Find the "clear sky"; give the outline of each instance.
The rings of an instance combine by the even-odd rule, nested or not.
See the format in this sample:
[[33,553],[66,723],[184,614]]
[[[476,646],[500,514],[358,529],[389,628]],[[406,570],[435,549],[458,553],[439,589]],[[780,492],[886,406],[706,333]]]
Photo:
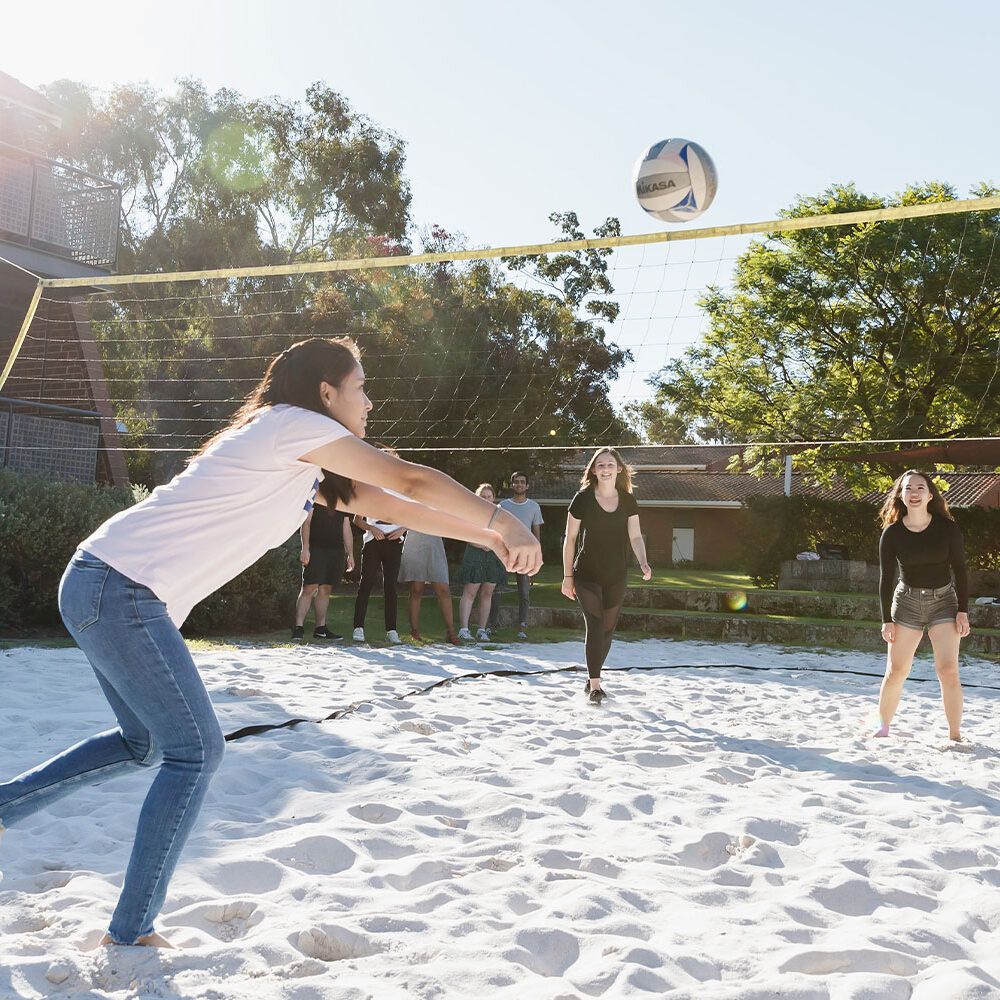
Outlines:
[[630,185],[633,160],[651,142],[674,135],[696,139],[712,153],[720,173],[719,195],[702,224],[723,224],[771,217],[800,193],[815,193],[832,182],[854,180],[867,190],[889,193],[911,181],[935,178],[950,181],[964,193],[978,179],[1000,180],[1000,130],[995,125],[1000,5],[988,0],[847,0],[837,3],[796,0],[706,0],[688,4],[649,0],[511,0],[489,4],[467,0],[344,2],[337,0],[171,0],[170,4],[110,1],[98,5],[53,0],[42,6],[21,1],[4,6],[0,67],[32,86],[65,76],[102,86],[145,79],[164,89],[183,74],[253,95],[300,96],[311,81],[322,80],[348,96],[354,106],[406,140],[415,221],[464,231],[475,246],[547,240],[549,211],[573,208],[588,228],[610,214],[620,216],[625,233],[659,228],[635,204]]
[[[841,0],[705,0],[687,4],[657,0],[511,0],[489,4],[472,0],[345,2],[338,0],[171,0],[169,4],[109,0],[99,5],[53,0],[41,7],[19,0],[4,7],[0,67],[32,86],[65,76],[106,88],[116,82],[147,80],[163,90],[186,74],[254,96],[302,97],[308,84],[321,79],[347,96],[356,108],[406,140],[414,222],[465,233],[472,247],[531,243],[553,238],[548,213],[572,208],[588,231],[610,214],[620,217],[625,234],[664,228],[639,209],[630,186],[633,161],[653,141],[676,135],[698,140],[714,158],[721,178],[716,202],[696,225],[718,225],[772,218],[800,194],[815,194],[835,182],[856,181],[864,191],[889,194],[912,182],[935,179],[951,182],[963,197],[978,180],[1000,181],[1000,131],[995,124],[1000,5],[992,0]],[[644,378],[701,335],[694,295],[657,298],[665,283],[645,256],[642,268],[615,270],[615,285],[630,298],[612,337],[637,355],[613,392],[619,401],[646,395]],[[678,288],[718,279],[740,247],[713,241],[700,273],[681,268]]]

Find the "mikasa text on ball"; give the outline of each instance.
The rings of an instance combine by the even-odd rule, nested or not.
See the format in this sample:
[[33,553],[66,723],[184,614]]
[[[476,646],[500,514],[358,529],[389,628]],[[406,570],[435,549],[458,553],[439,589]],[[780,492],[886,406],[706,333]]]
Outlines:
[[647,213],[665,222],[685,222],[698,217],[710,206],[717,190],[717,171],[711,158],[701,146],[687,139],[671,138],[653,144],[637,161],[634,172],[635,191],[640,205]]

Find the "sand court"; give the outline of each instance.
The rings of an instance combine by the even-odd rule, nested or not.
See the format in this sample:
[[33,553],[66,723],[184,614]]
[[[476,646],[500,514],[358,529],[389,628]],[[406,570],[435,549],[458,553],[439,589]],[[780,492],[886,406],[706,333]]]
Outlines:
[[[195,653],[226,730],[361,703],[355,712],[332,722],[280,730],[231,743],[169,894],[160,925],[182,950],[152,955],[143,950],[82,951],[101,936],[118,890],[146,773],[80,791],[6,834],[0,855],[0,996],[255,998],[467,997],[930,998],[983,998],[1000,995],[1000,840],[995,718],[1000,692],[984,687],[966,691],[967,753],[941,751],[945,734],[936,683],[910,683],[891,740],[872,742],[858,735],[878,691],[876,658],[858,653],[651,640],[615,644],[608,668],[639,664],[665,669],[607,674],[608,701],[598,709],[585,704],[582,672],[463,680],[408,699],[397,696],[450,675],[495,669],[541,670],[578,663],[579,643],[495,649],[224,649]],[[79,651],[18,649],[0,654],[0,749],[8,771],[109,724],[106,706]],[[962,665],[966,683],[998,686],[996,664],[971,660]],[[695,668],[713,662],[768,667],[767,671]],[[920,660],[914,676],[933,676],[931,662]]]

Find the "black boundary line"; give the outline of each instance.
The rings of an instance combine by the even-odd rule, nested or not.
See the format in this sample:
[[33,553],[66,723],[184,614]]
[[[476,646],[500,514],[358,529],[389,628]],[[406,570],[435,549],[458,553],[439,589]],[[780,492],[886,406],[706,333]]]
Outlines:
[[[667,666],[652,665],[609,668],[604,673],[640,671],[705,669],[732,669],[765,672],[773,672],[784,670],[795,672],[838,674],[876,678],[881,679],[885,674],[881,673],[831,668],[786,666],[775,667],[730,663],[708,664],[675,664]],[[413,689],[403,694],[392,696],[380,696],[378,700],[391,700],[404,701],[413,697],[426,694],[459,681],[492,677],[512,677],[554,674],[568,672],[580,672],[585,668],[574,666],[528,670],[504,669],[466,673],[443,678],[425,687]],[[273,731],[294,727],[301,724],[318,724],[339,719],[354,713],[364,706],[374,704],[375,698],[355,702],[344,708],[336,710],[319,719],[291,718],[278,723],[260,724],[243,727],[225,736],[226,742],[232,742]],[[962,684],[963,689],[980,689],[1000,691],[1000,686],[976,684]],[[934,682],[936,678],[912,677],[914,682]]]

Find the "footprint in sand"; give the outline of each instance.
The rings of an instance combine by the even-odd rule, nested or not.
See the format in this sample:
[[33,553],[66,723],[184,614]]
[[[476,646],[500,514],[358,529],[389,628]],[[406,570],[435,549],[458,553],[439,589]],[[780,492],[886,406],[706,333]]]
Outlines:
[[281,884],[286,874],[281,865],[271,861],[256,860],[223,863],[212,866],[201,878],[222,896],[233,896],[252,891],[256,895],[277,889]]
[[221,941],[230,942],[243,937],[254,927],[263,921],[264,915],[255,902],[242,899],[202,904],[197,904],[171,914],[164,922],[169,926],[196,927]]
[[647,768],[669,768],[687,765],[691,762],[682,756],[669,754],[657,751],[641,751],[634,754],[633,759],[634,763]]
[[349,807],[347,812],[354,817],[368,823],[381,824],[393,822],[401,816],[401,810],[388,805],[377,803],[367,803],[362,805]]
[[354,851],[336,838],[325,836],[314,836],[303,839],[285,847],[267,852],[268,857],[285,865],[306,873],[325,875],[332,875],[346,870],[353,866],[357,857]]
[[796,846],[800,844],[804,836],[803,829],[799,824],[782,820],[767,820],[756,818],[750,818],[745,825],[745,831],[755,839],[767,841],[775,841],[791,846]]
[[8,905],[0,914],[0,934],[6,935],[38,932],[48,927],[57,919],[56,915],[44,912],[38,912],[30,909]]
[[423,862],[407,873],[399,874],[389,874],[380,879],[376,878],[372,882],[373,886],[383,883],[400,892],[411,891],[433,882],[453,878],[455,871],[452,866],[439,862]]
[[438,731],[434,726],[427,722],[411,720],[406,720],[398,724],[398,729],[421,735],[428,736],[432,735]]
[[694,842],[685,846],[673,857],[676,864],[700,870],[710,870],[721,866],[740,854],[754,844],[754,838],[749,836],[737,837],[721,832],[710,832]]
[[288,941],[298,950],[307,957],[324,962],[332,962],[369,957],[385,951],[385,947],[366,935],[360,934],[337,925],[323,925],[313,927],[290,936]]
[[965,849],[947,849],[931,852],[930,859],[941,868],[950,871],[973,868],[995,868],[997,864],[997,858],[988,852]]
[[869,949],[833,951],[810,950],[799,953],[779,966],[779,972],[796,972],[811,975],[828,975],[839,973],[889,974],[899,976],[914,976],[920,971],[920,965],[910,956],[896,951]]
[[495,855],[481,860],[477,862],[478,867],[484,870],[503,872],[509,871],[523,862],[523,859],[518,855],[507,857],[500,855]]
[[725,785],[743,785],[751,782],[754,778],[754,773],[740,768],[726,766],[722,766],[708,770],[705,775],[709,779]]
[[514,937],[515,947],[505,951],[502,956],[505,960],[515,962],[524,966],[538,975],[546,977],[561,977],[579,959],[579,945],[577,937],[561,930],[536,928],[519,931]]
[[655,803],[653,796],[646,794],[642,794],[633,799],[632,804],[637,810],[645,815],[651,815],[653,811]]
[[369,837],[361,840],[361,845],[375,861],[390,860],[398,860],[413,854],[417,851],[413,846],[390,839],[378,837]]
[[592,801],[589,797],[576,793],[565,793],[551,800],[551,804],[556,805],[570,815],[576,817],[581,817],[592,803]]

